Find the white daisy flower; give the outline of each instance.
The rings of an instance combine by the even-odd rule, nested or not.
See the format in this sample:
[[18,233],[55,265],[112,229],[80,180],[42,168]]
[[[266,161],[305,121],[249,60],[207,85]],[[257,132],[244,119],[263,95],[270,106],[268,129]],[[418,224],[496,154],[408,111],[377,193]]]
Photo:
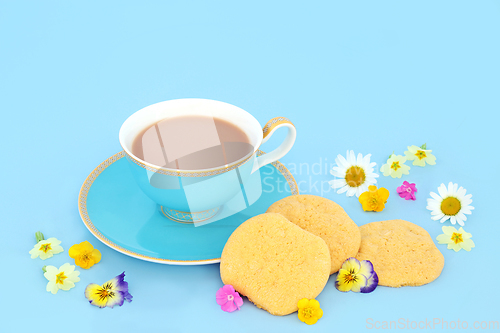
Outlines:
[[375,162],[370,162],[371,154],[364,156],[360,153],[356,157],[353,151],[347,151],[346,158],[339,154],[335,160],[337,166],[332,168],[330,172],[334,177],[339,178],[328,182],[332,188],[337,189],[339,194],[346,192],[347,197],[355,195],[358,197],[364,192],[368,190],[368,186],[376,184],[376,178],[380,176],[374,172]]
[[466,190],[462,187],[458,188],[458,184],[454,184],[450,182],[447,187],[443,184],[440,185],[438,189],[439,195],[433,192],[430,193],[431,197],[427,199],[427,209],[431,211],[432,219],[435,220],[440,220],[441,223],[449,219],[453,225],[457,223],[461,226],[464,226],[464,221],[468,220],[465,214],[470,214],[474,207],[469,205],[472,203],[471,194],[466,195]]

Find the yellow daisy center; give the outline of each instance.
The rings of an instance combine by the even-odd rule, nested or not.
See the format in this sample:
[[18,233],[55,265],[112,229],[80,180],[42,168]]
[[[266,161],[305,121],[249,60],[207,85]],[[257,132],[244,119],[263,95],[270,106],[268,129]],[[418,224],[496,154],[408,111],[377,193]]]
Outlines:
[[63,284],[65,279],[68,277],[66,276],[65,276],[64,272],[60,272],[60,273],[56,275],[56,284],[59,283],[59,284]]
[[399,161],[396,161],[392,163],[391,168],[396,171],[400,168],[402,167],[399,165]]
[[50,243],[46,243],[48,244],[44,244],[40,246],[39,250],[45,252],[43,253],[47,253],[50,250],[52,249],[50,245]]
[[366,177],[364,170],[361,167],[357,166],[353,166],[348,169],[346,173],[345,180],[348,186],[353,187],[358,187],[362,185],[365,181]]
[[451,237],[451,238],[454,242],[456,244],[463,242],[463,239],[462,234],[458,233],[453,233]]
[[459,200],[457,198],[453,197],[447,197],[442,201],[441,206],[441,211],[446,215],[451,216],[455,216],[461,209],[461,204]]
[[425,151],[421,150],[418,150],[416,154],[414,155],[416,156],[420,159],[418,160],[423,160],[421,159],[426,158],[426,154]]

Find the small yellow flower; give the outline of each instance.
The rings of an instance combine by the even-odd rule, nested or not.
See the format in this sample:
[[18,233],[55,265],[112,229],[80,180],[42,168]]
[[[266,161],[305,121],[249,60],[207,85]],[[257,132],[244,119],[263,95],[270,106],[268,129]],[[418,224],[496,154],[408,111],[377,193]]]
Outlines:
[[454,227],[450,226],[443,226],[442,228],[443,234],[437,236],[438,244],[448,244],[448,249],[452,249],[456,252],[462,249],[466,251],[470,251],[475,246],[474,242],[470,238],[473,236],[469,233],[465,232],[461,226],[458,230]]
[[79,274],[81,273],[75,270],[75,266],[68,263],[66,263],[59,268],[59,269],[53,266],[45,266],[46,271],[44,274],[45,278],[49,281],[46,287],[47,291],[53,293],[51,294],[56,294],[59,289],[68,290],[74,287],[76,282],[80,281]]
[[413,165],[425,167],[426,163],[430,165],[436,165],[436,158],[432,153],[431,155],[432,150],[425,149],[426,145],[419,147],[414,145],[406,147],[408,149],[405,153],[406,159],[409,161],[413,161]]
[[99,250],[93,248],[93,246],[87,241],[81,242],[83,243],[73,245],[69,250],[69,256],[75,259],[75,264],[80,267],[86,269],[90,268],[101,260],[101,254]]
[[389,176],[389,175],[393,178],[401,178],[402,174],[408,175],[409,173],[410,167],[405,164],[407,159],[404,156],[392,154],[387,161],[386,164],[382,165],[380,169],[384,176]]
[[323,312],[321,308],[320,309],[320,304],[317,300],[313,299],[310,300],[306,298],[302,298],[298,303],[298,318],[303,322],[309,325],[313,325],[323,316]]
[[363,211],[373,211],[378,212],[382,211],[385,207],[385,203],[386,203],[389,196],[389,191],[384,188],[377,189],[376,185],[369,186],[369,191],[362,193],[359,197],[359,201],[362,205]]
[[29,253],[31,254],[31,258],[34,259],[38,257],[43,260],[50,258],[55,254],[63,252],[63,248],[59,244],[62,242],[53,237],[46,240],[40,240]]

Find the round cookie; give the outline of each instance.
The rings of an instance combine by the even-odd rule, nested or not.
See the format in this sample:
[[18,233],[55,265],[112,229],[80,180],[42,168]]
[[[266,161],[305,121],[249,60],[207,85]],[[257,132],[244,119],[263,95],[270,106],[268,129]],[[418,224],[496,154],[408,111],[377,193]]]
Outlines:
[[411,286],[419,286],[432,282],[440,275],[444,265],[444,257],[437,248],[428,232],[419,226],[405,220],[389,220],[369,223],[360,227],[361,235],[361,245],[357,256],[357,260],[371,260],[379,279],[379,285],[392,287]]
[[331,260],[331,267],[330,274],[337,272],[345,260],[356,255],[359,248],[361,239],[359,228],[347,214],[341,206],[330,200],[322,197],[311,195],[293,195],[277,201],[268,208],[267,212],[280,213],[293,223],[297,225],[303,229],[320,237],[325,241],[329,248]]
[[286,315],[298,310],[297,303],[304,298],[312,299],[317,297],[325,286],[329,278],[330,266],[330,258],[328,248],[322,239],[298,227],[279,214],[266,213],[254,217],[241,224],[232,234],[225,245],[221,256],[220,271],[223,283],[232,285],[236,291],[245,296],[258,307],[263,309],[274,315]]

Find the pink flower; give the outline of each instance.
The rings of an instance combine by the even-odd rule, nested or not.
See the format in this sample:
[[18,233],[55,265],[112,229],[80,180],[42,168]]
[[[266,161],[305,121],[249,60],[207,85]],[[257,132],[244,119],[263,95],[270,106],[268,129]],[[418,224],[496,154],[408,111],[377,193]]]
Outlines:
[[243,303],[243,299],[240,296],[231,285],[225,285],[216,292],[216,298],[217,304],[221,305],[221,310],[228,312],[232,312],[240,309],[240,307]]
[[406,181],[405,180],[401,186],[397,188],[397,191],[400,197],[405,199],[408,200],[416,200],[415,192],[417,192],[417,187],[416,189],[415,183],[410,183]]

